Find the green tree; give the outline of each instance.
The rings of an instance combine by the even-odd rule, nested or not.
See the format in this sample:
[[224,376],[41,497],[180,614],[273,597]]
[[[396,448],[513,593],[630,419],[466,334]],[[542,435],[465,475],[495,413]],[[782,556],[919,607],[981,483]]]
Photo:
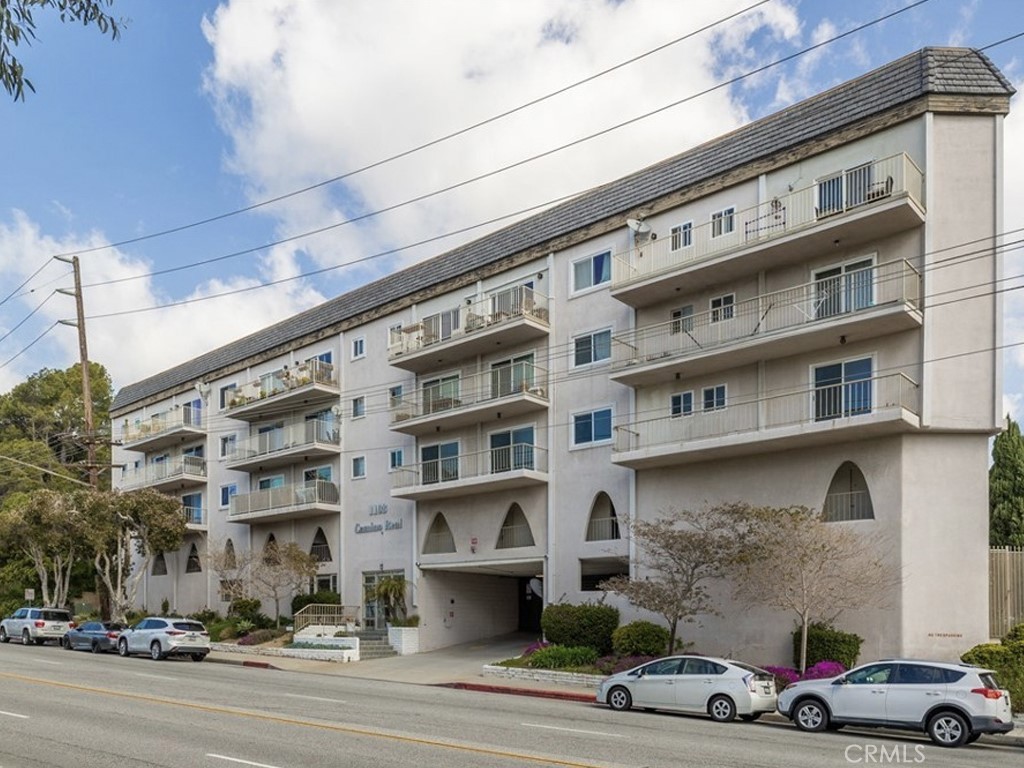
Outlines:
[[113,0],[0,0],[0,83],[15,100],[24,100],[24,88],[35,91],[33,84],[25,75],[22,63],[14,56],[13,49],[22,43],[30,44],[36,38],[36,24],[34,14],[42,9],[58,12],[61,22],[79,22],[84,26],[94,26],[103,34],[110,34],[112,39],[117,39],[126,21],[116,19],[104,11],[104,7],[113,5]]
[[1018,423],[1008,416],[1006,429],[995,438],[992,453],[993,461],[989,470],[990,542],[991,546],[1024,546],[1024,443]]

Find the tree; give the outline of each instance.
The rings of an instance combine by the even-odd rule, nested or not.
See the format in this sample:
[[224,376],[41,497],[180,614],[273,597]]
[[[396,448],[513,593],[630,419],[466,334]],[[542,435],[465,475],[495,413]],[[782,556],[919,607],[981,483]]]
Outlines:
[[379,601],[383,608],[386,622],[397,621],[401,622],[405,621],[407,613],[406,600],[406,593],[408,585],[404,575],[390,575],[382,578],[367,596],[369,600]]
[[64,607],[68,602],[73,568],[82,551],[82,518],[71,494],[42,490],[27,494],[20,494],[10,499],[0,514],[0,538],[8,548],[15,547],[25,554],[32,563],[40,583],[43,605]]
[[806,668],[808,627],[813,623],[832,624],[844,611],[872,607],[884,607],[887,595],[902,580],[887,548],[877,535],[862,532],[843,524],[825,522],[820,514],[808,508],[796,506],[785,508],[750,508],[748,518],[747,542],[736,564],[734,584],[737,598],[750,605],[766,605],[796,613],[801,629],[800,670]]
[[281,546],[274,542],[270,542],[258,557],[252,556],[248,557],[248,578],[257,597],[273,600],[275,607],[275,625],[280,628],[280,602],[306,586],[317,573],[319,562],[314,556],[306,552],[293,541]]
[[181,546],[186,530],[186,523],[179,501],[148,488],[126,493],[117,492],[85,491],[77,494],[84,518],[86,538],[91,547],[96,571],[110,596],[112,619],[124,622],[128,610],[135,602],[139,585],[157,553],[176,550]]
[[638,564],[644,572],[636,577],[616,576],[601,583],[600,588],[620,594],[639,607],[660,615],[665,619],[669,632],[669,650],[674,650],[679,622],[694,621],[699,614],[716,614],[714,600],[708,588],[712,582],[723,577],[742,547],[746,507],[742,505],[722,505],[693,511],[671,509],[653,521],[623,519],[636,543]]
[[1,0],[0,5],[0,82],[15,100],[24,100],[24,90],[26,86],[34,92],[35,88],[29,79],[25,77],[23,64],[13,55],[12,49],[24,42],[30,44],[36,37],[35,11],[45,9],[58,11],[61,22],[76,21],[86,26],[94,26],[103,34],[110,34],[112,39],[117,39],[125,25],[125,20],[117,20],[103,11],[104,6],[113,6],[113,0]]
[[1006,429],[995,438],[992,453],[993,461],[989,470],[990,546],[1024,546],[1024,441],[1017,423],[1008,416]]

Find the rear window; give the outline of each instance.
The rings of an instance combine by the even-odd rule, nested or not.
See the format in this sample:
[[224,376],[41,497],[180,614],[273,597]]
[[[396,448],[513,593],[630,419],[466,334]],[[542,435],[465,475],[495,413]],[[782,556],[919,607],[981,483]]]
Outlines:
[[70,615],[67,611],[53,610],[44,610],[40,613],[42,614],[42,619],[47,621],[66,622],[70,621]]
[[204,632],[205,629],[202,623],[193,621],[175,621],[173,624],[174,628],[178,630],[192,632]]
[[979,675],[980,681],[985,688],[998,690],[1002,690],[1002,687],[999,683],[994,674],[990,673],[983,673]]

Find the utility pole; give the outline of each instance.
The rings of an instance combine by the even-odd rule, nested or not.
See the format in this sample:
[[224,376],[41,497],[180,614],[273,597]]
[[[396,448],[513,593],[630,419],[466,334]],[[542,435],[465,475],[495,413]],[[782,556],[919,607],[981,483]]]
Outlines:
[[89,484],[94,488],[98,488],[98,468],[96,462],[96,438],[94,430],[94,424],[86,333],[79,258],[75,256],[69,259],[64,257],[54,256],[59,261],[73,265],[75,290],[57,289],[57,292],[74,296],[76,300],[76,321],[60,320],[60,324],[76,326],[78,330],[82,379],[82,388],[87,454],[87,467],[89,475]]

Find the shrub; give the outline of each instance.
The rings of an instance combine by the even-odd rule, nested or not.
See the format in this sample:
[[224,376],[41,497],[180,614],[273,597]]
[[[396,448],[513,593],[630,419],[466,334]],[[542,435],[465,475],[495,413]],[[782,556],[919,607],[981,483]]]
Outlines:
[[396,627],[418,627],[420,623],[420,616],[417,614],[412,614],[402,618],[396,618],[391,620],[391,626]]
[[255,622],[260,612],[261,606],[261,601],[257,598],[237,598],[231,602],[228,612],[229,617],[246,619]]
[[[858,635],[841,631],[823,623],[811,623],[808,629],[807,655],[806,663],[809,668],[821,661],[833,660],[840,663],[847,669],[855,666],[863,639]],[[793,634],[794,664],[798,666],[800,661],[801,628],[797,627]]]
[[612,635],[612,643],[615,653],[621,656],[657,656],[665,653],[669,639],[669,633],[666,628],[648,621],[635,621],[615,629]]
[[593,649],[599,654],[607,654],[612,648],[612,634],[619,624],[619,611],[615,607],[593,604],[572,604],[560,603],[546,606],[542,614],[541,624],[546,639],[556,645],[571,647],[587,646]]
[[547,641],[543,640],[537,640],[530,644],[523,652],[521,656],[525,658],[531,655],[537,651],[550,646],[552,644]]
[[988,643],[975,646],[961,655],[961,660],[965,663],[985,668],[997,670],[1012,662],[1012,655],[1010,647],[997,643]]
[[1002,643],[1005,645],[1009,645],[1024,642],[1024,623],[1020,623],[1011,628],[1002,638]]
[[238,645],[256,645],[264,643],[274,639],[282,634],[271,629],[258,629],[250,632],[246,635],[238,640]]
[[322,604],[341,605],[341,597],[339,593],[327,590],[323,590],[311,594],[297,595],[291,600],[291,610],[293,615],[306,606],[312,604]]
[[570,647],[566,646],[552,645],[534,652],[528,659],[528,667],[542,669],[569,669],[594,665],[598,657],[597,651],[591,647],[585,646]]
[[224,619],[219,619],[211,623],[205,625],[210,635],[211,641],[216,642],[233,639],[237,636],[237,634],[232,620]]
[[205,607],[204,609],[191,613],[188,618],[194,619],[208,626],[221,619],[219,614],[214,610]]
[[256,629],[256,626],[254,622],[248,619],[239,619],[234,622],[235,632],[241,636],[248,635]]
[[170,616],[170,604],[168,599],[164,598],[161,603],[161,616]]
[[772,666],[765,666],[764,669],[774,675],[776,685],[776,689],[780,692],[790,685],[800,680],[800,674],[798,670],[792,668]]
[[847,667],[837,661],[823,660],[807,668],[804,672],[800,679],[805,680],[825,679],[839,676],[847,671]]

